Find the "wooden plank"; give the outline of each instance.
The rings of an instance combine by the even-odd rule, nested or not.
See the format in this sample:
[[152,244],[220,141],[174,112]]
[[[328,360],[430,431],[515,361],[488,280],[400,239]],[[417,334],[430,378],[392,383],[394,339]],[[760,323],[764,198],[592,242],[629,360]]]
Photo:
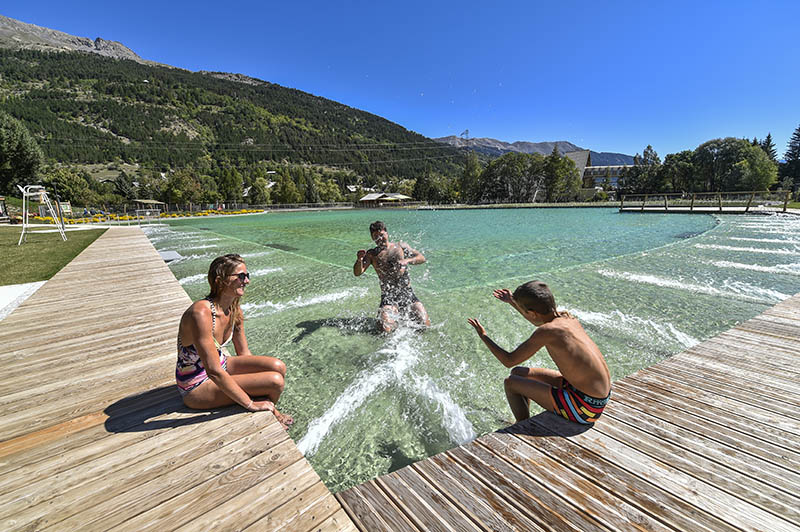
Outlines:
[[800,441],[785,431],[776,428],[771,425],[731,415],[734,410],[686,400],[680,388],[676,390],[657,387],[629,377],[613,385],[621,390],[636,392],[637,396],[658,397],[658,401],[675,410],[680,410],[698,418],[704,422],[717,423],[723,418],[727,427],[740,433],[749,433],[752,437],[760,442],[768,442],[781,449],[786,449],[795,453],[800,452]]
[[490,434],[479,439],[478,443],[484,446],[499,458],[507,460],[523,471],[547,484],[557,495],[577,508],[581,508],[611,530],[634,529],[644,531],[659,531],[668,532],[670,528],[606,490],[602,483],[589,481],[564,465],[508,434]]
[[[406,514],[414,517],[421,524],[432,532],[454,532],[458,530],[479,530],[472,521],[458,511],[446,498],[432,490],[413,469],[404,468],[372,481],[381,485],[384,491],[399,505],[403,508]],[[429,507],[426,499],[431,503]],[[408,469],[407,473],[402,469]]]
[[[605,434],[598,429],[606,420],[597,423],[595,428],[579,434],[570,436],[571,440],[588,449],[602,449],[606,456],[613,457],[615,464],[682,499],[701,510],[739,529],[768,532],[796,530],[791,524],[765,511],[714,486],[676,469],[670,465],[671,457],[665,462],[651,456],[627,443],[628,437],[623,442]],[[559,433],[563,430],[563,423],[556,426]],[[553,422],[544,417],[540,422]]]
[[623,421],[626,425],[603,423],[596,428],[617,440],[623,437],[630,445],[656,459],[668,464],[672,467],[691,475],[788,521],[800,524],[800,504],[798,475],[772,463],[740,452],[735,448],[729,447],[627,406],[621,403],[615,403],[608,406],[604,415]]
[[651,366],[650,370],[656,369],[679,373],[685,375],[690,374],[706,382],[724,385],[729,383],[731,379],[726,379],[726,375],[734,378],[734,382],[744,391],[775,400],[776,399],[782,400],[789,404],[800,406],[800,398],[791,397],[786,394],[787,387],[780,386],[776,383],[754,382],[749,376],[747,370],[736,370],[727,368],[723,363],[705,363],[701,366],[696,365],[682,355],[679,359],[668,359],[659,363],[656,368]]
[[665,462],[632,446],[637,443],[630,438],[625,430],[614,431],[625,435],[623,442],[600,431],[607,430],[611,424],[604,421],[590,430],[572,437],[573,441],[580,441],[582,447],[594,448],[603,448],[605,452],[614,457],[615,463],[648,481],[670,491],[706,512],[726,521],[735,527],[751,530],[764,531],[795,530],[791,525],[745,500],[733,496],[721,489],[675,468],[671,464],[674,458],[669,456]]
[[753,435],[757,433],[752,423],[739,423],[735,418],[731,424],[731,416],[726,412],[720,417],[708,414],[706,409],[698,409],[693,405],[678,400],[674,400],[665,395],[656,395],[657,399],[646,389],[638,388],[624,382],[617,382],[615,386],[614,402],[624,404],[634,408],[653,413],[678,425],[765,460],[775,463],[785,462],[790,468],[796,466],[800,471],[800,451],[788,449],[775,444],[770,437],[760,438]]
[[542,414],[523,422],[509,427],[506,431],[526,444],[547,455],[587,478],[600,480],[604,488],[643,512],[677,530],[686,530],[710,532],[724,531],[729,532],[739,529],[720,520],[714,515],[700,510],[661,485],[654,484],[616,463],[613,455],[604,448],[597,446],[582,446],[572,438],[559,436],[558,427],[569,423],[550,414]]
[[626,378],[633,380],[646,386],[655,386],[660,389],[669,390],[679,390],[685,400],[716,407],[731,413],[736,413],[740,418],[753,421],[772,426],[796,437],[800,434],[800,428],[794,420],[790,420],[777,413],[760,409],[744,408],[736,399],[704,390],[698,387],[686,385],[677,379],[667,379],[653,372],[639,372]]
[[[209,510],[216,504],[235,496],[240,489],[230,484],[242,479],[246,482],[261,476],[265,477],[288,468],[297,452],[290,440],[285,439],[277,444],[265,439],[275,431],[271,426],[215,449],[208,449],[201,440],[193,447],[195,455],[192,461],[173,469],[161,467],[160,474],[131,488],[122,483],[112,485],[104,484],[107,499],[97,504],[90,504],[77,510],[69,505],[68,510],[74,512],[69,518],[59,522],[50,521],[45,524],[53,530],[73,530],[89,528],[140,530],[147,528],[170,528],[170,523],[176,526]],[[199,497],[197,507],[191,505],[191,497]],[[290,470],[297,475],[301,471]],[[91,497],[83,501],[91,503]],[[52,519],[58,518],[49,514]]]
[[[435,459],[427,459],[416,463],[411,466],[441,493],[447,497],[475,522],[481,524],[483,529],[499,532],[515,532],[521,530],[544,530],[530,520],[526,520],[516,509],[490,490],[483,488],[483,493],[471,491],[467,488],[473,484],[466,479],[466,472],[459,468],[453,467],[446,470],[438,464]],[[446,464],[449,458],[445,458],[441,461]],[[488,496],[484,498],[484,492]]]
[[[705,378],[700,371],[693,371],[693,367],[688,364],[682,364],[682,367],[676,367],[656,365],[648,369],[649,373],[666,379],[679,380],[700,389],[734,399],[750,408],[761,408],[785,416],[791,415],[791,411],[796,411],[796,407],[780,399],[781,393],[772,388],[777,397],[764,392],[768,385],[752,387],[743,386],[739,383],[746,382],[744,376],[740,380],[722,377],[718,374],[714,377]],[[791,387],[787,386],[783,390],[783,395]]]
[[544,486],[512,466],[498,460],[484,448],[475,444],[468,445],[450,450],[446,454],[450,456],[462,467],[466,469],[488,487],[504,497],[521,511],[540,523],[544,528],[553,530],[596,531],[608,530],[583,511],[575,508],[561,500]]
[[395,531],[410,531],[427,532],[426,528],[420,529],[414,524],[409,519],[373,482],[367,482],[340,494],[341,497],[354,512],[351,516],[360,529],[368,532]]
[[274,512],[247,527],[245,530],[255,532],[278,532],[290,530],[299,532],[313,530],[318,523],[323,521],[342,508],[322,483],[318,482],[310,488],[294,497]]
[[308,530],[315,532],[355,532],[358,530],[349,518],[347,513],[342,509],[340,509],[321,523],[317,524],[314,528]]
[[[121,514],[130,517],[157,503],[161,497],[170,497],[207,479],[263,450],[265,441],[286,441],[285,433],[276,422],[258,430],[247,416],[243,416],[243,423],[235,424],[231,433],[224,432],[206,442],[198,441],[193,445],[185,444],[191,432],[186,432],[182,446],[180,442],[161,452],[158,437],[146,441],[152,452],[138,462],[128,462],[123,449],[63,473],[46,493],[29,487],[13,494],[14,500],[2,506],[0,514],[13,530],[32,529],[39,530],[54,526],[59,530],[77,529],[96,520],[101,520],[104,526],[113,524],[113,519]],[[96,471],[102,472],[103,476],[92,475]],[[202,454],[209,451],[208,459]],[[78,479],[70,481],[73,475]],[[46,485],[46,478],[41,481]]]
[[[289,521],[308,509],[308,500],[310,496],[312,506],[323,493],[330,494],[310,467],[301,460],[284,469],[263,477],[254,485],[243,491],[233,490],[228,499],[217,503],[216,507],[210,507],[204,498],[197,503],[206,511],[199,512],[191,497],[185,497],[180,507],[172,502],[164,502],[165,508],[156,507],[152,512],[158,511],[159,515],[164,516],[167,508],[177,508],[173,511],[182,510],[191,514],[169,522],[138,519],[142,527],[178,527],[177,530],[190,531],[229,530],[233,529],[242,530],[257,522]],[[117,528],[121,530],[137,530],[125,524]],[[283,507],[295,501],[296,505],[288,509]],[[263,525],[258,528],[265,529],[271,528]],[[272,521],[267,520],[272,513]]]
[[[129,397],[105,409],[102,414],[95,412],[86,417],[105,416],[104,427],[88,424],[89,428],[74,432],[70,430],[59,431],[61,424],[28,433],[21,437],[0,443],[0,458],[5,458],[0,464],[0,487],[5,474],[21,467],[27,467],[37,462],[74,451],[117,432],[123,437],[129,434],[154,434],[163,428],[159,427],[159,416],[168,415],[183,405],[175,393],[174,387],[170,386]],[[81,418],[75,418],[64,423],[68,428],[71,422],[83,423]],[[126,444],[126,440],[121,440],[121,444]]]

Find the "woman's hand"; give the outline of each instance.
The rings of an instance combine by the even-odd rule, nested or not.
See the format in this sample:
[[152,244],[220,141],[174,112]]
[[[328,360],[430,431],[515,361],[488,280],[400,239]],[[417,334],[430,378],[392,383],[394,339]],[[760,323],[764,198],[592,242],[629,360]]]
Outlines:
[[275,411],[275,404],[271,401],[267,400],[265,401],[253,401],[248,410],[252,412],[261,411]]
[[474,327],[479,337],[483,337],[487,335],[484,328],[477,319],[473,318],[469,318],[468,323]]
[[501,301],[506,303],[513,304],[513,297],[511,292],[507,289],[498,289],[493,292],[494,297],[495,297]]

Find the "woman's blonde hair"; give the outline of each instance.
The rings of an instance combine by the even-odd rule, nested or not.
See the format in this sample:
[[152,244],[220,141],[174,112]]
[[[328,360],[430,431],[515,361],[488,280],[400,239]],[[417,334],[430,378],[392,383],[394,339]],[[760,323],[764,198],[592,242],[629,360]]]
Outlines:
[[[229,277],[233,275],[235,270],[239,265],[244,264],[243,258],[237,254],[227,254],[216,258],[211,262],[208,273],[208,280],[210,287],[210,292],[207,298],[212,300],[218,297],[221,293]],[[231,304],[232,318],[235,327],[240,326],[243,320],[243,314],[240,307],[240,298],[236,297]]]

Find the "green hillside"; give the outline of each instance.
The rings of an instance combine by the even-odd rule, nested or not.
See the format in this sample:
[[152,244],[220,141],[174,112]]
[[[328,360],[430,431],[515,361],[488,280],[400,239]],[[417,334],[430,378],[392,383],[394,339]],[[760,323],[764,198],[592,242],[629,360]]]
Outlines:
[[245,186],[269,170],[290,176],[302,188],[304,177],[297,167],[314,168],[314,173],[334,179],[339,186],[358,183],[369,186],[386,181],[393,183],[414,179],[425,172],[455,177],[464,161],[455,149],[443,145],[382,118],[302,91],[238,76],[193,72],[80,53],[50,53],[37,51],[0,49],[0,109],[23,122],[41,147],[49,163],[80,165],[107,163],[136,165],[141,175],[167,173],[207,174],[218,184],[226,171]]

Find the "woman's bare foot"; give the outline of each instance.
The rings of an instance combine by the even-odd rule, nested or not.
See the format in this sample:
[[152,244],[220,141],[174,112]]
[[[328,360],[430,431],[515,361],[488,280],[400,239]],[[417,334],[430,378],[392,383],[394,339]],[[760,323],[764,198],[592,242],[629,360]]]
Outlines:
[[285,430],[287,430],[294,423],[294,419],[291,415],[285,414],[280,413],[277,409],[274,409],[273,412],[276,418]]

